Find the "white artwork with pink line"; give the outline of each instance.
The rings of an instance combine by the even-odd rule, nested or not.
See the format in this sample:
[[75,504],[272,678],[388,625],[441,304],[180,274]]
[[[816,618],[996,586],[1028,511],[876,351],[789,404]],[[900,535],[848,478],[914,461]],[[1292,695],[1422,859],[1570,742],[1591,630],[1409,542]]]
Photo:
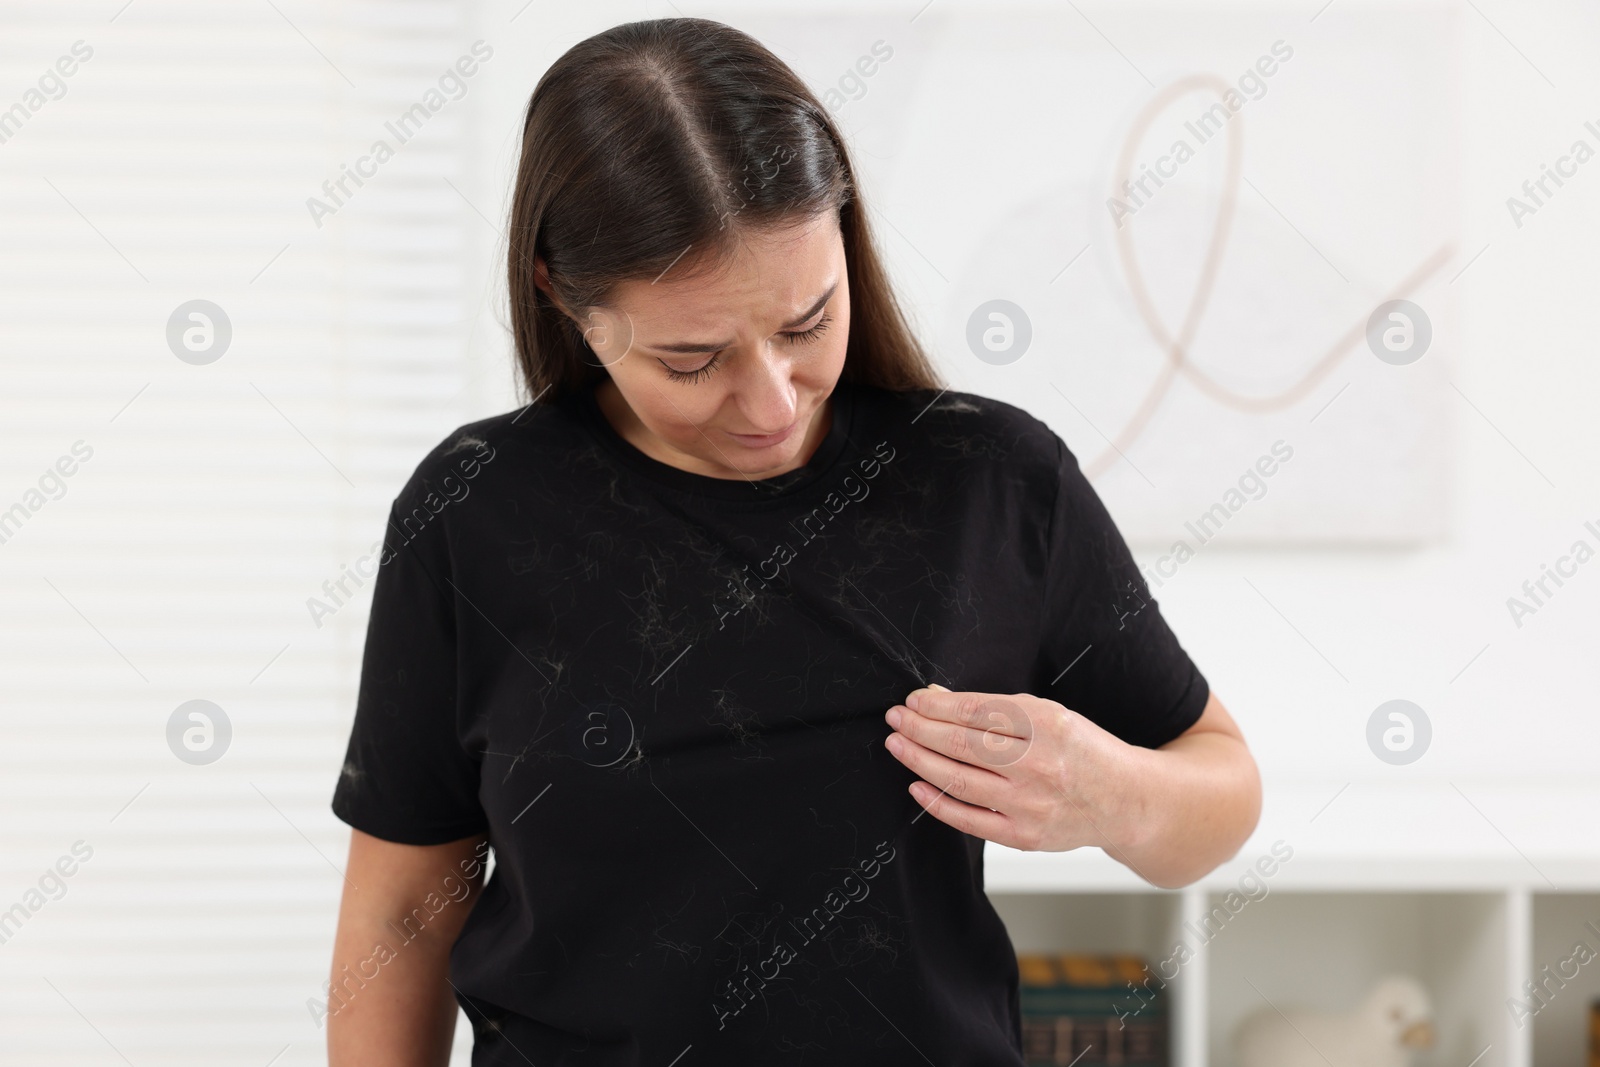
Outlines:
[[1336,8],[1316,17],[1237,7],[1180,11],[1133,6],[1012,12],[930,8],[918,15],[749,20],[817,85],[850,141],[897,284],[955,388],[1001,398],[1031,411],[1063,435],[1130,542],[1161,550],[1175,544],[1420,545],[1448,534],[1451,419],[1471,402],[1449,373],[1459,338],[1452,284],[1480,250],[1463,244],[1456,193],[1458,82],[1440,38],[1457,33],[1457,15],[1440,5],[1398,4],[1388,8]]

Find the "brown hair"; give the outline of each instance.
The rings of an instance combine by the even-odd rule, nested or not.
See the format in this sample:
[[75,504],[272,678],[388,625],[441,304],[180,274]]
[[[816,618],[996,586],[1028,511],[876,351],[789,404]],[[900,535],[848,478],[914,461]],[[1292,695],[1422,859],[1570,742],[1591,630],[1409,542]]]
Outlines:
[[[901,390],[943,386],[905,317],[875,247],[847,151],[831,117],[793,71],[751,36],[720,23],[692,17],[624,23],[569,48],[541,78],[528,103],[508,237],[508,275],[511,324],[520,376],[528,399],[547,403],[605,377],[573,319],[561,311],[602,305],[615,282],[657,278],[693,248],[700,263],[724,254],[740,226],[781,225],[836,210],[846,257],[852,311],[842,380]],[[535,255],[543,258],[557,302],[535,284]]]

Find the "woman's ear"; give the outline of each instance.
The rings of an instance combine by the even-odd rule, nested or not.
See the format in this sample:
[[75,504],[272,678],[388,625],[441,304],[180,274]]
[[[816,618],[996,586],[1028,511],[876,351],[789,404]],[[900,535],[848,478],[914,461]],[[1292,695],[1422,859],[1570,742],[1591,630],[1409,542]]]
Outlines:
[[553,291],[547,263],[542,256],[535,255],[533,262],[535,286],[545,294],[556,308],[580,329],[585,343],[602,361],[603,365],[610,366],[627,355],[633,344],[632,320],[626,312],[617,312],[598,306],[589,307],[583,316],[573,314]]
[[535,285],[561,313],[581,327],[582,323],[577,316],[573,314],[554,292],[546,260],[541,256],[535,255],[533,260]]
[[580,326],[585,324],[555,293],[555,286],[550,283],[550,264],[544,261],[544,256],[533,256],[533,285],[552,302],[557,310]]

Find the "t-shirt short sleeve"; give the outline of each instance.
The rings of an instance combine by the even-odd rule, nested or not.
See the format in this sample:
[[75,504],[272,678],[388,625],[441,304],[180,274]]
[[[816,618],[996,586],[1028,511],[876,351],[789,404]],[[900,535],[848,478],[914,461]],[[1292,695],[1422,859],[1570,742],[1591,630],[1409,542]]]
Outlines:
[[404,525],[397,523],[398,509],[391,508],[375,583],[361,669],[355,717],[345,760],[332,800],[333,813],[354,828],[389,841],[419,845],[444,843],[473,835],[488,826],[478,795],[480,759],[463,749],[459,724],[455,598],[451,593],[446,539],[438,519],[416,531],[408,514]]
[[1155,749],[1178,736],[1199,718],[1209,697],[1209,686],[1160,613],[1122,535],[1066,445],[1057,437],[1059,461],[1057,494],[1049,521],[1044,619],[1039,675],[1044,695],[1081,714],[1128,743]]

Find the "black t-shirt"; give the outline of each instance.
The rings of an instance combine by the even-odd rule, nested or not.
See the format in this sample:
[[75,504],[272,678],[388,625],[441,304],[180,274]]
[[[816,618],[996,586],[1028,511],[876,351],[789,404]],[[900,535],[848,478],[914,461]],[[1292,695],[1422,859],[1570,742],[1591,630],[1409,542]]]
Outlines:
[[[915,777],[885,750],[885,711],[922,685],[1053,698],[1130,743],[1155,748],[1178,736],[1200,716],[1209,688],[1160,615],[1121,537],[1064,443],[1042,421],[1007,403],[959,392],[897,392],[840,382],[829,432],[806,466],[766,480],[708,478],[654,460],[619,437],[587,391],[461,427],[427,456],[394,503],[374,592],[353,732],[332,808],[348,824],[388,841],[432,845],[486,832],[497,863],[451,955],[451,978],[475,1030],[474,1065],[713,1065],[1021,1065],[1016,956],[983,890],[982,842],[926,815],[906,790]],[[388,946],[454,901],[444,890]]]

